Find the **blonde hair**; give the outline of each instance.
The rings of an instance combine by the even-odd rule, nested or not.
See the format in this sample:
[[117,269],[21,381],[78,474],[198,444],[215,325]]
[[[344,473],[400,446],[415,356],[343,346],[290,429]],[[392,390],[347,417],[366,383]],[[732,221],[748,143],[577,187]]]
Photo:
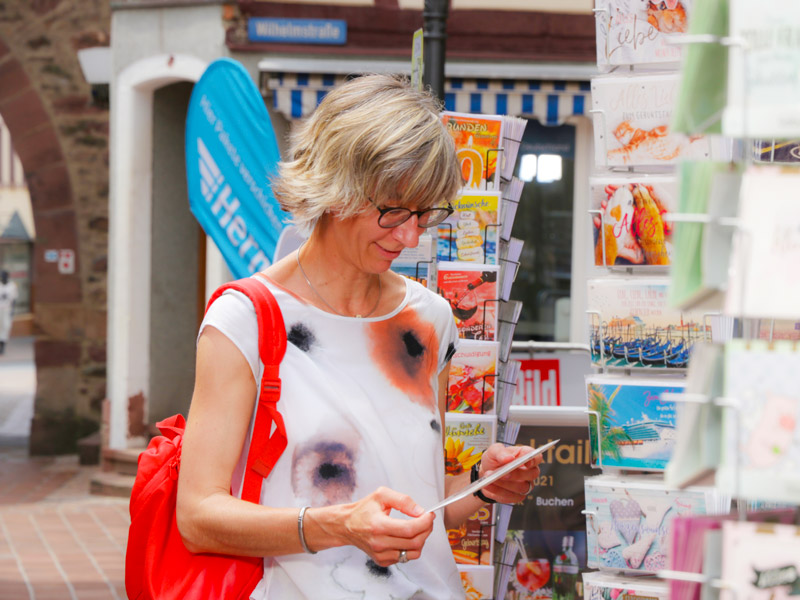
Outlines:
[[296,129],[291,138],[290,160],[278,164],[278,176],[272,183],[273,192],[283,208],[292,215],[294,224],[309,233],[323,213],[330,212],[342,218],[354,216],[371,206],[370,199],[378,203],[423,208],[452,202],[462,184],[453,141],[439,117],[440,105],[431,94],[413,89],[405,78],[387,75],[366,75],[350,80],[328,93],[312,115]]

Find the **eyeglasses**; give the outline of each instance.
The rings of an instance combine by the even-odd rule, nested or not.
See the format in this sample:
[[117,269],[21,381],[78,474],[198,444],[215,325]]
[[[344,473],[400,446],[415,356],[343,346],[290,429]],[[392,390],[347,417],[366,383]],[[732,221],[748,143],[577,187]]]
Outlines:
[[413,211],[404,207],[379,207],[370,197],[370,201],[380,213],[378,220],[379,226],[383,228],[393,228],[401,225],[414,215],[418,217],[417,225],[422,228],[428,228],[433,227],[441,223],[454,212],[454,208],[450,205],[443,207],[434,207],[418,211]]

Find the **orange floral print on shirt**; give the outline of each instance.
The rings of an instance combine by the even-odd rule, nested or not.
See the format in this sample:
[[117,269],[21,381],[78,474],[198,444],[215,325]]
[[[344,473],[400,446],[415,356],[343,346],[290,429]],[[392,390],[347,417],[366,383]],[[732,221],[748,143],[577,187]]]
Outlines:
[[438,411],[437,400],[431,379],[436,375],[439,341],[433,324],[422,320],[414,309],[406,308],[392,318],[371,323],[367,329],[370,346],[370,354],[375,364],[391,384],[408,395],[410,400],[427,408],[433,412]]

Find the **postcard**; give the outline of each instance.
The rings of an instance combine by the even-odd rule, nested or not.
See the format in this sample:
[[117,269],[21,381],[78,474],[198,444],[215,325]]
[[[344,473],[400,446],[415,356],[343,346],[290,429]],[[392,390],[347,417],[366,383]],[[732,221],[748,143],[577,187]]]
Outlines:
[[438,291],[450,304],[454,314],[460,337],[466,339],[496,341],[498,301],[498,285],[497,278],[499,270],[498,266],[464,263],[439,262],[438,267],[437,285]]
[[739,339],[728,342],[725,347],[725,396],[736,399],[738,410],[725,410],[723,424],[723,455],[716,481],[720,489],[749,499],[800,503],[800,351],[793,342],[783,340],[771,342]]
[[585,600],[609,600],[613,599],[626,600],[670,600],[669,585],[663,581],[650,578],[630,577],[599,571],[583,573],[584,596]]
[[597,55],[598,68],[603,72],[620,65],[667,63],[676,63],[681,60],[682,46],[670,43],[674,38],[688,32],[688,22],[692,6],[692,0],[668,0],[660,2],[644,2],[636,0],[597,0],[595,4]]
[[500,202],[500,192],[464,192],[453,202],[454,212],[450,217],[437,227],[437,260],[442,261],[462,261],[486,264],[497,264],[498,244],[500,223],[498,218]]
[[503,126],[503,117],[494,115],[478,115],[445,111],[441,113],[442,121],[455,141],[458,160],[466,188],[470,190],[499,190],[500,182],[498,166],[502,164]]
[[597,365],[615,368],[671,369],[687,367],[692,346],[697,342],[710,338],[710,325],[705,324],[703,312],[682,311],[671,307],[668,302],[668,280],[661,278],[608,278],[588,280],[588,312],[590,316],[590,345],[592,361]]
[[418,282],[427,287],[432,286],[431,276],[433,272],[434,262],[432,251],[433,242],[431,234],[424,234],[419,237],[419,242],[416,248],[407,247],[403,249],[399,257],[392,261],[391,270],[410,279]]
[[666,218],[676,209],[678,193],[677,180],[674,176],[641,175],[635,177],[619,176],[590,177],[593,243],[596,266],[667,266],[671,264],[673,224]]
[[464,340],[459,346],[451,361],[448,381],[446,410],[450,412],[457,412],[487,414],[495,413],[495,390],[497,383],[497,371],[498,343]]
[[591,375],[586,377],[587,397],[593,466],[652,471],[663,471],[672,456],[676,435],[676,403],[662,398],[662,393],[681,393],[684,384],[682,379],[650,379],[603,375]]
[[707,502],[713,502],[708,488],[690,488],[682,489],[666,488],[659,476],[617,477],[602,475],[585,479],[588,567],[615,569],[634,572],[655,573],[668,567],[669,561],[672,522],[678,515],[695,514],[707,514]]
[[655,74],[624,76],[611,75],[595,78],[591,80],[595,143],[595,163],[597,167],[653,166],[674,164],[681,160],[709,158],[711,154],[711,146],[707,138],[700,136],[689,136],[671,131],[670,124],[678,90],[678,73]]
[[479,565],[458,565],[458,569],[464,589],[466,600],[485,600],[493,597],[494,591],[493,587],[495,570],[493,566]]

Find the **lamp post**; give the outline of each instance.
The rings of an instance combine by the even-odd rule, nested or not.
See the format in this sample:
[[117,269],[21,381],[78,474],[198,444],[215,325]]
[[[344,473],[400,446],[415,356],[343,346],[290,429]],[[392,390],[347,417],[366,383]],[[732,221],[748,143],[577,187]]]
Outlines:
[[448,16],[449,0],[425,0],[423,14],[424,42],[423,50],[424,58],[423,84],[431,89],[432,93],[444,102],[444,70],[446,50],[446,23]]

